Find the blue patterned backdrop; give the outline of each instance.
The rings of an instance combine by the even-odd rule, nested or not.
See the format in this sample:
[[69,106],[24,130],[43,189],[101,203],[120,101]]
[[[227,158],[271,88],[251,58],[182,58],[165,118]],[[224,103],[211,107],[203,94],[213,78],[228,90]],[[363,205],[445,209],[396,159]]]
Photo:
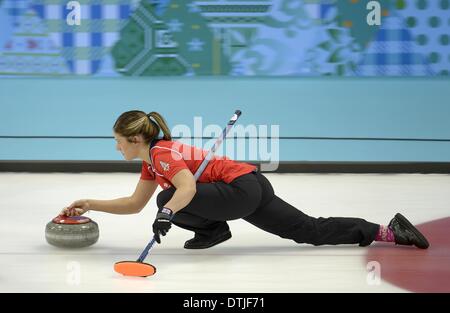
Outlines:
[[80,25],[68,25],[68,15],[73,9],[67,7],[68,0],[0,0],[0,76],[54,76],[81,75],[104,76],[193,76],[198,75],[268,76],[448,76],[450,69],[450,0],[381,0],[381,25],[368,25],[366,17],[369,11],[366,7],[368,0],[251,0],[242,1],[226,0],[193,1],[181,0],[80,0]]

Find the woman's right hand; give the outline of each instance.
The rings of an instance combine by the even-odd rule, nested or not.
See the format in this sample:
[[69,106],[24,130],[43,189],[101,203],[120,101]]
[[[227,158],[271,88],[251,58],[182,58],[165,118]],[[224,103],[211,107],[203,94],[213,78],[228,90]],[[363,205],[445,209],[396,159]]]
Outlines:
[[82,199],[74,202],[70,205],[66,207],[61,211],[60,215],[71,216],[78,216],[82,215],[89,210],[89,204],[87,200],[86,199]]

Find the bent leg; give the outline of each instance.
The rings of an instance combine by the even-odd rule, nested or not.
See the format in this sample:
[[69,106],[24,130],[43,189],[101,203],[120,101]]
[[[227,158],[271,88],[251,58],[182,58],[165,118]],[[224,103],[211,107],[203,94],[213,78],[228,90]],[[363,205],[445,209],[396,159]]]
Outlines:
[[[224,231],[229,230],[228,224],[224,221],[218,221],[212,220],[190,213],[183,209],[175,214],[172,219],[172,223],[181,228],[194,232],[200,236],[204,236],[206,237],[213,236],[216,232],[220,232]],[[157,197],[157,206],[161,209],[172,197],[175,191],[173,188],[169,188],[160,192]]]
[[[241,218],[250,214],[255,210],[261,201],[261,188],[257,182],[254,175],[250,174],[239,177],[230,184],[222,182],[208,183],[197,183],[196,187],[197,191],[194,197],[188,205],[174,215],[172,222],[176,225],[185,229],[193,231],[199,236],[207,237],[223,233],[230,229],[226,221]],[[159,193],[157,197],[157,204],[160,209],[171,199],[175,192],[175,188],[169,188]]]

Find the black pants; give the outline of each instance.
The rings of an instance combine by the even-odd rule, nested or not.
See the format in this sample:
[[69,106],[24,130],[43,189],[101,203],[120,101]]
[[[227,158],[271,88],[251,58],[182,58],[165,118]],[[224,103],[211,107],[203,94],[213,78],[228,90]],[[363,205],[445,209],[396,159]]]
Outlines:
[[[332,217],[328,218],[315,218],[307,215],[275,195],[272,186],[265,176],[258,172],[254,172],[238,177],[229,184],[223,182],[207,183],[197,183],[197,191],[192,201],[184,208],[175,214],[172,221],[176,226],[196,232],[196,236],[212,236],[229,230],[227,221],[241,218],[261,229],[287,239],[291,239],[298,243],[306,243],[316,245],[358,244],[362,246],[367,246],[375,239],[379,226],[359,218]],[[160,209],[169,201],[175,192],[175,188],[169,188],[159,193],[157,197],[157,204]]]

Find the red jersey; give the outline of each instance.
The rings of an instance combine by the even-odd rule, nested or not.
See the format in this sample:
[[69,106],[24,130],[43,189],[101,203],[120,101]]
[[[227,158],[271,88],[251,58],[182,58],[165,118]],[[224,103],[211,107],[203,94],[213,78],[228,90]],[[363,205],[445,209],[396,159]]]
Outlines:
[[[208,151],[176,141],[154,140],[150,146],[150,156],[151,164],[143,161],[141,173],[141,179],[146,180],[156,180],[159,185],[164,189],[170,188],[172,185],[171,180],[181,169],[188,169],[194,174],[208,153]],[[200,177],[197,182],[207,183],[221,181],[229,183],[238,177],[256,170],[256,166],[241,162],[237,162],[226,157],[218,156],[213,156]]]

